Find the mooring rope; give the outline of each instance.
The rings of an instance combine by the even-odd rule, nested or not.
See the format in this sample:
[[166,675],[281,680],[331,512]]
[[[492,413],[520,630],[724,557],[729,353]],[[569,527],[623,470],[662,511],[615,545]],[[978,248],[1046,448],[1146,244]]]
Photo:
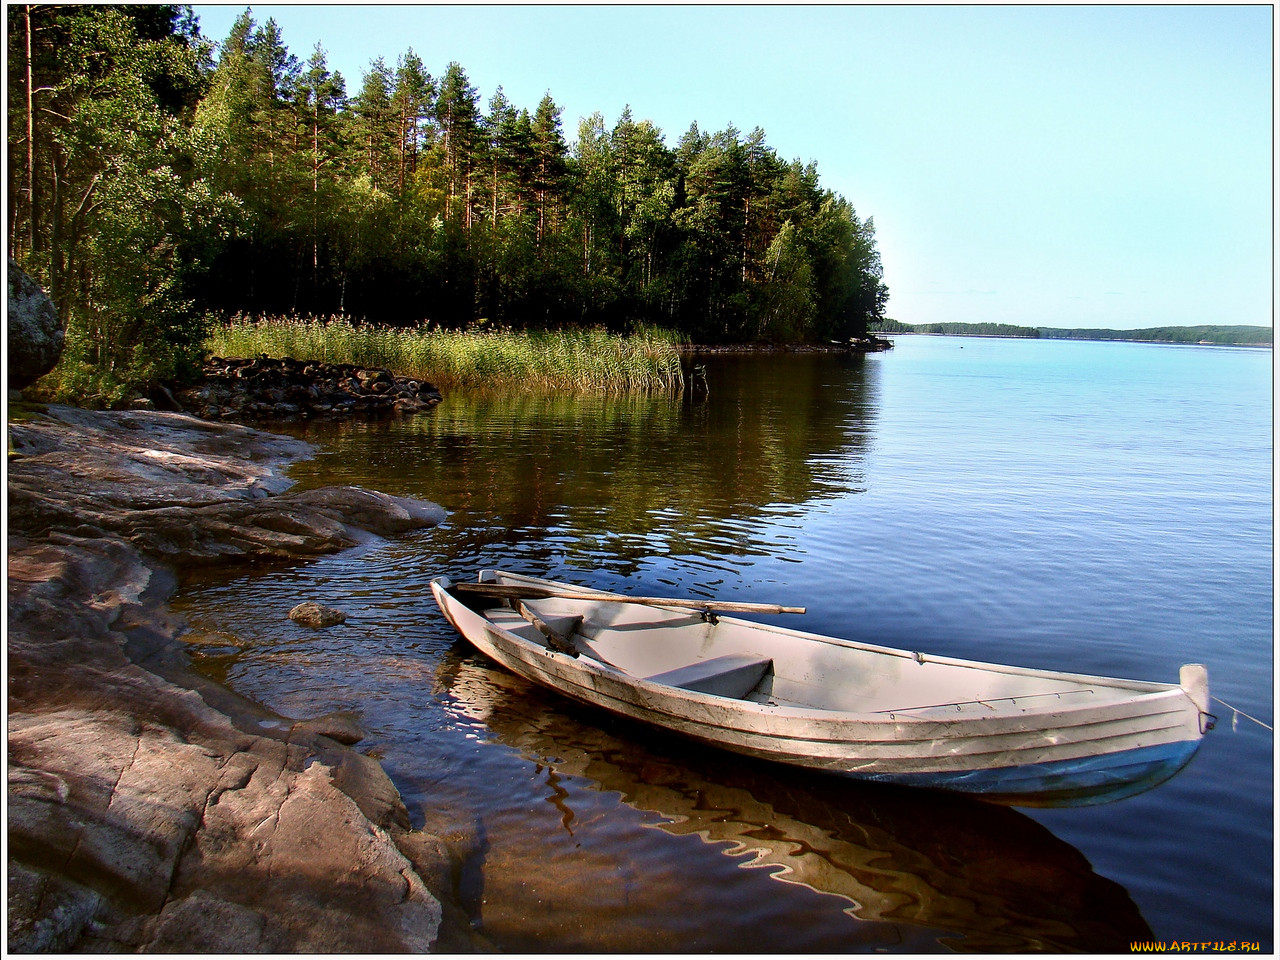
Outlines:
[[[1250,720],[1269,731],[1273,731],[1273,727],[1226,702],[1216,697],[1211,697],[1211,699],[1225,707],[1232,710],[1235,715],[1244,717]],[[1236,721],[1233,717],[1233,731],[1236,726]]]

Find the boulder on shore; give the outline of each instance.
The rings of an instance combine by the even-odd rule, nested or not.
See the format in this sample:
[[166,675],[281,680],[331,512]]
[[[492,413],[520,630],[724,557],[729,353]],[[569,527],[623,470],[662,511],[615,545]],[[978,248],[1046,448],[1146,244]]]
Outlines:
[[9,426],[16,455],[9,460],[11,514],[8,547],[8,947],[12,952],[319,953],[468,952],[484,948],[457,905],[455,856],[440,839],[413,831],[398,792],[377,761],[347,747],[364,736],[353,716],[333,715],[300,721],[282,717],[193,672],[178,639],[184,626],[168,607],[180,564],[313,556],[371,535],[429,526],[445,515],[434,505],[344,488],[293,496],[275,467],[283,454],[298,456],[306,446],[238,426],[164,413],[100,413],[51,407]]
[[55,305],[42,288],[9,257],[7,265],[8,307],[7,333],[8,355],[7,365],[10,389],[22,390],[53,369],[61,355],[65,339],[65,333]]

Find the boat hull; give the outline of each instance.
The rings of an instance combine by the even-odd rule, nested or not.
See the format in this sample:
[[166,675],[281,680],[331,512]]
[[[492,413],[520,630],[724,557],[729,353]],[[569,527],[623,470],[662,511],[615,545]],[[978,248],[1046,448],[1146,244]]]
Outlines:
[[[1037,709],[958,704],[907,710],[854,711],[825,709],[704,694],[632,675],[589,657],[564,654],[467,606],[449,591],[449,581],[440,578],[431,585],[437,601],[449,621],[477,649],[523,678],[579,701],[743,755],[881,782],[965,792],[991,800],[1025,806],[1063,806],[1106,802],[1139,793],[1169,779],[1189,762],[1204,733],[1204,713],[1179,685],[1137,684],[1133,696],[1110,694],[1104,702],[1067,704]],[[843,642],[724,618],[733,628],[831,644]],[[1040,678],[1040,672],[998,668],[1017,677]],[[655,623],[668,623],[680,613],[654,612]],[[975,666],[962,661],[934,661],[943,666]]]

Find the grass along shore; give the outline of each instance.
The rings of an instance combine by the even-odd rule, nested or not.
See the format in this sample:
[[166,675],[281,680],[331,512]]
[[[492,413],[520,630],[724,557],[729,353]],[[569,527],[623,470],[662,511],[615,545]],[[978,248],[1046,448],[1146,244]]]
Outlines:
[[544,391],[600,392],[678,392],[684,385],[677,335],[657,328],[643,328],[628,336],[615,335],[598,328],[555,331],[520,331],[504,328],[471,330],[409,329],[355,324],[344,317],[237,317],[213,327],[204,345],[211,356],[249,358],[263,356],[381,368],[429,382],[442,390],[489,388]]

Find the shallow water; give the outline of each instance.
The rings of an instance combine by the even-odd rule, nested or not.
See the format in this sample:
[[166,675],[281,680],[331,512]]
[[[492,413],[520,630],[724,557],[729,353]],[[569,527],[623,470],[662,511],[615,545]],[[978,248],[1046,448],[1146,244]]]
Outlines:
[[[179,599],[194,627],[188,638],[198,667],[289,717],[355,709],[416,820],[471,850],[462,885],[473,923],[501,949],[532,951],[1068,951],[1127,952],[1131,940],[1272,943],[1272,735],[1226,708],[1192,765],[1164,786],[1117,804],[1069,810],[1012,810],[951,796],[811,776],[697,748],[541,692],[469,651],[432,605],[426,581],[494,565],[625,592],[806,604],[805,629],[947,655],[1141,679],[1174,680],[1181,662],[1207,662],[1213,695],[1272,723],[1271,351],[1137,344],[901,337],[892,353],[870,356],[710,357],[707,398],[543,399],[451,397],[431,414],[393,423],[304,428],[320,452],[292,472],[302,486],[348,482],[437,501],[451,512],[443,527],[247,578],[213,574],[190,579]],[[335,604],[349,615],[346,625],[313,633],[284,617],[301,598]]]

